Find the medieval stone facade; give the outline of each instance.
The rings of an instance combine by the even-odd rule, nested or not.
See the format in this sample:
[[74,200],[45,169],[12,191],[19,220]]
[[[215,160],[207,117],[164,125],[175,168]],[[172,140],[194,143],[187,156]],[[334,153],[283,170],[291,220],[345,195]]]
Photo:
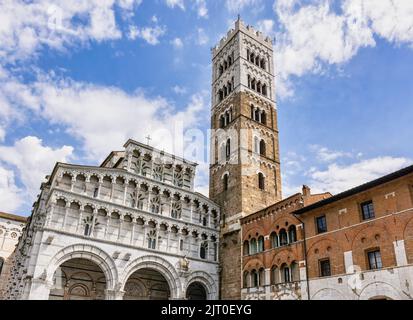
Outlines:
[[0,212],[0,300],[3,296],[4,290],[7,283],[6,282],[10,274],[10,264],[11,257],[15,249],[19,239],[25,226],[27,218],[11,214]]
[[94,167],[57,163],[47,182],[42,184],[41,192],[15,253],[6,295],[7,299],[217,299],[219,286],[218,267],[219,233],[219,207],[202,195],[192,191],[196,164],[155,149],[129,139],[122,152],[112,152],[100,167]]
[[281,184],[277,116],[275,105],[274,88],[273,48],[271,39],[238,20],[235,26],[212,52],[213,75],[212,80],[212,112],[211,125],[213,132],[211,140],[210,198],[221,206],[221,247],[220,251],[221,273],[221,299],[240,299],[241,262],[239,253],[241,248],[240,219],[268,206],[281,199]]
[[302,194],[295,195],[242,220],[243,254],[242,252],[243,280],[242,299],[253,299],[278,300],[284,299],[341,300],[391,299],[400,300],[413,299],[413,166],[412,166],[335,196],[327,194],[314,196],[309,194],[309,189],[305,187]]

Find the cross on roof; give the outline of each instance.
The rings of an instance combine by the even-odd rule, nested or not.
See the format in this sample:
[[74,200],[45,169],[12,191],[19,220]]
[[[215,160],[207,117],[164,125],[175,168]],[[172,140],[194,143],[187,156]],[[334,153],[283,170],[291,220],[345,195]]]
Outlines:
[[152,139],[149,134],[147,137],[145,137],[147,140],[147,144],[148,146],[151,139],[152,141]]

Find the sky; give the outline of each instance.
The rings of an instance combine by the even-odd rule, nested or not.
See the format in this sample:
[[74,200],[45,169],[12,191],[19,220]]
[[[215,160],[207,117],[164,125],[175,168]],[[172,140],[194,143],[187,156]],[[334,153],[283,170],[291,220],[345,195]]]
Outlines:
[[238,15],[246,22],[275,39],[276,94],[279,125],[283,197],[298,192],[303,184],[309,185],[313,191],[337,193],[413,164],[412,138],[413,134],[413,1],[409,0],[173,0],[66,0],[45,1],[0,0],[0,211],[29,215],[46,175],[50,174],[56,161],[93,165],[99,165],[112,150],[120,150],[129,137],[146,143],[146,136],[151,135],[151,145],[176,153],[192,142],[192,136],[197,136],[202,146],[194,159],[199,163],[195,190],[208,194],[208,132],[210,121],[211,50],[233,25]]

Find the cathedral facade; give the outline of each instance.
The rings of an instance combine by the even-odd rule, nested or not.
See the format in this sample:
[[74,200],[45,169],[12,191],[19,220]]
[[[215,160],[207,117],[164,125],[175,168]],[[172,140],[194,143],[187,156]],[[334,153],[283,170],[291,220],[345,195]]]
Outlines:
[[40,194],[14,254],[9,282],[5,295],[7,299],[50,299],[54,300],[71,299],[124,299],[128,300],[149,299],[217,299],[219,284],[218,270],[219,230],[219,207],[207,198],[192,190],[196,164],[155,149],[130,139],[124,146],[124,151],[111,153],[100,167],[92,167],[58,163],[46,182],[42,184]]
[[120,300],[171,299],[318,300],[413,299],[413,166],[401,170],[334,196],[329,193],[313,194],[308,186],[303,186],[302,192],[282,199],[273,44],[270,39],[238,19],[235,25],[212,51],[210,199],[194,191],[195,163],[132,140],[127,141],[122,151],[112,152],[100,166],[86,166],[58,163],[41,187],[41,192],[22,232],[24,221],[0,213],[0,234],[14,235],[14,241],[8,242],[7,252],[0,252],[8,272],[1,272],[0,293],[7,299],[49,299],[56,300],[115,299]]

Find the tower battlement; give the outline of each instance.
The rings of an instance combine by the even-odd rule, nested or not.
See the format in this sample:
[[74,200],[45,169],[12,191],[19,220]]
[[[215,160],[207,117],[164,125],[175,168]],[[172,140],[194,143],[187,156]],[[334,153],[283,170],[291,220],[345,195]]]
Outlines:
[[271,38],[260,31],[255,29],[252,25],[246,25],[241,19],[235,20],[235,28],[231,28],[227,33],[211,51],[214,58],[222,49],[223,49],[237,32],[242,32],[259,42],[261,44],[272,50],[273,42]]

